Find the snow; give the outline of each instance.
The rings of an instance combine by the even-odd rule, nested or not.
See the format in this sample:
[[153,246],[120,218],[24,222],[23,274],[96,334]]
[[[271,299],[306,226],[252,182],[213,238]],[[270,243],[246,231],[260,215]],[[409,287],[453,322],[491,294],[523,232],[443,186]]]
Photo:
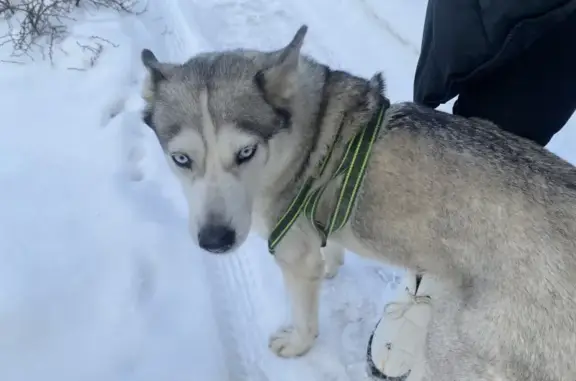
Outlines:
[[[0,381],[153,381],[208,380],[213,381],[364,380],[366,342],[383,306],[398,283],[403,271],[348,255],[339,276],[322,284],[321,333],[315,347],[304,357],[289,360],[277,358],[267,348],[268,335],[287,319],[287,303],[279,271],[261,240],[253,235],[238,254],[223,257],[209,256],[194,247],[187,234],[186,207],[178,184],[170,173],[153,133],[141,122],[139,88],[144,75],[139,59],[140,50],[148,46],[163,60],[182,61],[199,51],[244,46],[272,50],[287,42],[303,22],[310,26],[304,50],[329,64],[366,77],[383,70],[388,82],[388,91],[393,101],[410,100],[425,6],[425,0],[239,0],[149,0],[146,13],[136,16],[121,16],[104,11],[77,14],[71,34],[54,53],[54,65],[41,61],[26,64],[2,63],[0,71],[0,155]],[[551,142],[550,149],[575,162],[576,123],[575,119]]]

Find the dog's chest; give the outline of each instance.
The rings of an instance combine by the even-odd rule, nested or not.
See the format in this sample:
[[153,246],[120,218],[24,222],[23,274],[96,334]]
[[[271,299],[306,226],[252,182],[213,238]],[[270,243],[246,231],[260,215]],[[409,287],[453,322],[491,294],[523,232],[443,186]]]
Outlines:
[[270,223],[271,219],[271,210],[270,203],[265,201],[266,200],[262,200],[254,204],[253,212],[253,216],[252,227],[254,231],[263,238],[267,240],[272,230]]

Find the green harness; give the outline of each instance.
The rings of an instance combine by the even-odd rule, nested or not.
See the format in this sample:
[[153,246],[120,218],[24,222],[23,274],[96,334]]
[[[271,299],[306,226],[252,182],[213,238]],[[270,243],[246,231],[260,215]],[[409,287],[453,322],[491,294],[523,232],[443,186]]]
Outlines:
[[[381,128],[382,122],[389,104],[386,99],[382,106],[366,127],[357,133],[348,143],[340,163],[336,170],[324,185],[311,192],[314,181],[322,176],[332,155],[335,144],[331,146],[325,157],[321,160],[319,174],[314,177],[309,177],[300,188],[296,196],[278,221],[271,233],[268,240],[269,253],[274,254],[276,247],[288,232],[303,211],[321,238],[323,248],[329,236],[343,227],[349,219],[357,194],[359,187],[363,180],[373,144]],[[317,208],[320,200],[329,183],[340,176],[344,176],[339,192],[336,205],[329,218],[327,224],[320,222],[316,217]]]

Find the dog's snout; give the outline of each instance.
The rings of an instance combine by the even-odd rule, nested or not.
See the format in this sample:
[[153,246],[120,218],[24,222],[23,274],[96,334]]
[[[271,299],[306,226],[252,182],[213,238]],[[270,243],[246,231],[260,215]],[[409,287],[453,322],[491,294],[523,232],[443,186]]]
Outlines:
[[198,235],[198,242],[200,247],[212,253],[223,253],[231,249],[236,244],[236,232],[228,226],[224,225],[207,225],[201,229]]

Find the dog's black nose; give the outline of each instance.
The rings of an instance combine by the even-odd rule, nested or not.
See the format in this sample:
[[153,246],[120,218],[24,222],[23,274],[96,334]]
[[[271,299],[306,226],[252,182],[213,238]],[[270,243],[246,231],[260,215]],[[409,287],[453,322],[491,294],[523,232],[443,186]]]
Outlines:
[[207,225],[200,230],[198,237],[199,246],[208,251],[214,253],[224,253],[233,247],[236,241],[236,234],[234,230],[225,225]]

